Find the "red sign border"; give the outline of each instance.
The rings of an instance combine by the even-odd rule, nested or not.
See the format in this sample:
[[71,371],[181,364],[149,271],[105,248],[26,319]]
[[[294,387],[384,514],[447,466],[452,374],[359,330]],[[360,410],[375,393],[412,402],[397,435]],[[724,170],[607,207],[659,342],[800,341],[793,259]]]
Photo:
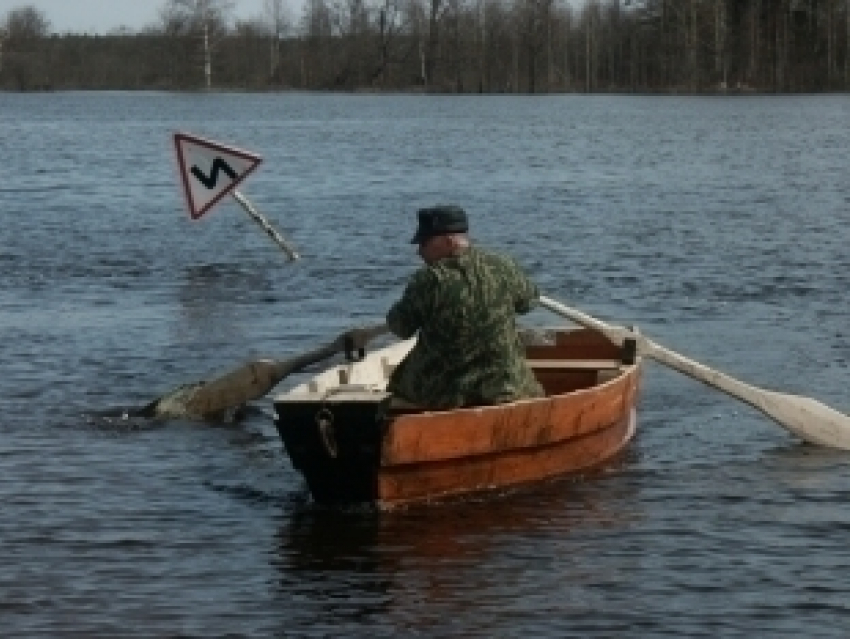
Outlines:
[[[193,135],[177,132],[173,137],[185,200],[189,210],[189,215],[193,220],[197,220],[207,212],[233,190],[249,175],[257,168],[262,161],[260,156]],[[192,143],[254,162],[247,170],[220,193],[200,209],[196,211],[189,186],[187,169],[180,144],[183,141]]]

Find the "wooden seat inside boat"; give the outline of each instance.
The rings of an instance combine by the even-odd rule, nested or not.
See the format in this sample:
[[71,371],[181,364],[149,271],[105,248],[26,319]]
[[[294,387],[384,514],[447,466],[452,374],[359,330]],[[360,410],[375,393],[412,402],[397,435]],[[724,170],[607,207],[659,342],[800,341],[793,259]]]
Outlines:
[[623,365],[622,361],[613,359],[591,360],[565,360],[561,359],[555,360],[545,360],[529,359],[528,364],[533,369],[558,369],[581,370],[605,370],[618,369]]
[[583,329],[568,331],[558,331],[554,333],[554,343],[542,345],[528,345],[525,350],[528,363],[547,395],[559,394],[587,388],[618,377],[626,368],[624,361],[629,359],[622,349],[597,332]]

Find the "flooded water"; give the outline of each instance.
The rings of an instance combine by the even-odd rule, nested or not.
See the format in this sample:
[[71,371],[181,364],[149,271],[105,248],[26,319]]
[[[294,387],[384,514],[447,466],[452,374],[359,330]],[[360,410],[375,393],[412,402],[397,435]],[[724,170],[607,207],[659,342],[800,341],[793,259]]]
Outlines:
[[[849,619],[850,453],[805,446],[779,426],[732,398],[655,364],[646,366],[638,437],[624,462],[593,480],[555,482],[463,503],[389,513],[316,508],[280,446],[268,399],[256,402],[247,420],[235,427],[121,419],[121,411],[142,405],[180,384],[210,377],[256,356],[289,356],[320,345],[349,327],[380,320],[418,262],[409,241],[417,207],[446,201],[466,206],[477,243],[514,254],[551,297],[607,320],[637,326],[660,344],[761,387],[804,395],[850,413],[850,330],[847,294],[850,282],[850,101],[849,97],[473,97],[112,93],[0,94],[0,133],[4,178],[0,183],[0,505],[0,622],[9,637],[275,637],[382,636],[545,637],[844,637]],[[197,221],[189,220],[178,185],[170,136],[178,130],[257,152],[265,161],[240,190],[296,245],[304,259],[294,263],[230,200]],[[560,319],[536,309],[528,325],[555,325]]]

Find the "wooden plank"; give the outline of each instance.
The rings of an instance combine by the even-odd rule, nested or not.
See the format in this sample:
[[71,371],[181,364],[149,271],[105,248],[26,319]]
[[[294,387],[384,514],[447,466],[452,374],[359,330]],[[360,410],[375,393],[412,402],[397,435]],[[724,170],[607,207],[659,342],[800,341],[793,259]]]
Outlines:
[[635,412],[632,408],[616,423],[583,436],[536,448],[515,448],[498,454],[472,457],[458,460],[382,468],[378,474],[378,504],[386,508],[401,504],[512,486],[562,475],[586,472],[609,460],[623,450],[634,435],[636,424]]
[[596,359],[603,358],[620,359],[621,355],[620,347],[610,342],[604,335],[589,329],[576,329],[578,330],[560,331],[556,333],[554,345],[530,345],[526,347],[526,354],[529,359]]
[[633,366],[626,374],[601,386],[579,391],[561,396],[521,401],[508,405],[402,415],[391,423],[382,445],[381,464],[387,466],[427,461],[440,461],[546,445],[599,430],[619,420],[634,402],[640,369]]
[[[537,380],[544,389],[547,396],[561,395],[574,392],[578,390],[591,388],[598,385],[601,371],[592,369],[586,370],[566,370],[534,368],[533,372]],[[615,376],[620,374],[617,370]]]
[[595,370],[618,369],[623,365],[621,361],[617,359],[577,360],[562,359],[530,359],[526,361],[531,368],[569,370]]
[[275,399],[275,403],[283,405],[289,403],[298,404],[310,402],[320,405],[331,405],[343,403],[378,403],[391,396],[386,391],[379,389],[371,389],[364,386],[352,385],[348,387],[344,386],[330,388],[330,391],[289,393],[280,396]]

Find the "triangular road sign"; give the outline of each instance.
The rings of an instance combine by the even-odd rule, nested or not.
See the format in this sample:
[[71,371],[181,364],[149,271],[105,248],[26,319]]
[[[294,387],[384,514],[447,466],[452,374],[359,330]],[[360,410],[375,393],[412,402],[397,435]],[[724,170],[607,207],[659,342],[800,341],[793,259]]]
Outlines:
[[195,136],[176,132],[173,136],[182,183],[190,216],[194,219],[198,219],[229,193],[253,171],[263,159],[254,154]]

